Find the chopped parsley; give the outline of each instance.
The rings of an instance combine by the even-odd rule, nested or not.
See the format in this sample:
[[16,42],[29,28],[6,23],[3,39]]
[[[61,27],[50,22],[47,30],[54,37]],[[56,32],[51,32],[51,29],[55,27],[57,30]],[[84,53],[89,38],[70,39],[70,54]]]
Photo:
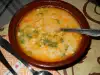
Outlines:
[[43,44],[46,45],[50,46],[51,47],[57,47],[58,43],[57,45],[57,42],[54,42],[48,39],[43,39]]
[[38,34],[39,32],[39,31],[35,29],[34,31],[33,29],[33,33],[34,33]]
[[59,25],[60,24],[61,24],[59,19],[55,19]]
[[24,44],[25,42],[25,40],[24,39],[20,39],[21,44]]

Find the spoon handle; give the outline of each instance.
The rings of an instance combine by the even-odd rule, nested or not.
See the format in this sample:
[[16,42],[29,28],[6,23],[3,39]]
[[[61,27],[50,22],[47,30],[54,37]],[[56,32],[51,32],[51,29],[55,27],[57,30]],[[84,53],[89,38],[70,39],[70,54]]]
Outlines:
[[17,74],[8,62],[5,58],[1,51],[0,52],[0,60],[5,66],[6,67],[9,69],[12,74],[17,75]]
[[14,56],[22,62],[32,73],[36,71],[35,70],[31,68],[31,67],[28,63],[28,62],[23,59],[16,53],[15,52],[12,48],[10,44],[7,40],[3,39],[0,35],[0,44],[2,48],[3,48]]
[[70,29],[64,28],[66,29],[62,28],[61,31],[68,32],[79,32],[79,33],[88,35],[94,37],[99,37],[100,35],[100,30],[94,29]]

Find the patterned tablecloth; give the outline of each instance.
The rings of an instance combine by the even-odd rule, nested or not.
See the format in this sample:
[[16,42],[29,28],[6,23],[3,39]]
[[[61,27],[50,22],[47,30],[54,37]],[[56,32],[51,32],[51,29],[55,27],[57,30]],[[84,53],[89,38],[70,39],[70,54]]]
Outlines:
[[[87,54],[81,62],[76,64],[76,65],[73,66],[62,70],[58,70],[58,72],[54,70],[55,71],[49,71],[51,72],[55,75],[59,75],[59,73],[62,75],[100,75],[100,36],[98,39],[92,38],[92,42],[91,43],[90,48]],[[2,48],[2,51],[6,58],[12,66],[16,67],[15,68],[19,66],[17,65],[18,63],[21,67],[17,70],[19,74],[20,75],[31,75],[29,71],[21,64],[20,65],[20,61],[19,61],[11,55],[4,50]],[[69,3],[73,4],[75,6],[82,12],[83,6],[87,0],[63,0],[66,1]],[[95,6],[94,4],[90,3],[89,3],[87,7],[87,11],[90,16],[93,16],[91,17],[99,20],[100,20],[100,15],[95,14],[93,13],[93,9]],[[100,29],[100,24],[98,24],[92,21],[87,18],[87,20],[89,23],[90,27],[96,29]],[[7,73],[8,70],[4,67],[4,65],[0,63],[0,75],[5,75],[3,74]],[[8,29],[8,25],[5,25],[5,27],[4,31],[0,32],[0,35],[7,35]],[[35,69],[40,70],[39,68],[34,67]],[[6,37],[5,37],[6,39],[8,38]],[[100,10],[98,10],[99,11],[100,13]]]

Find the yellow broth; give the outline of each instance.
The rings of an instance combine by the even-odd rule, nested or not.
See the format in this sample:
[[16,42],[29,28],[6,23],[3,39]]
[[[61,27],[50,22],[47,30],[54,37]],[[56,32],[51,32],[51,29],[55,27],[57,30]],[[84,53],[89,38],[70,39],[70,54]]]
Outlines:
[[76,33],[72,32],[64,32],[60,31],[60,28],[80,28],[80,26],[78,22],[77,22],[73,16],[66,11],[58,8],[50,7],[43,7],[35,9],[28,13],[24,16],[19,24],[18,30],[17,32],[17,36],[18,42],[24,53],[29,56],[37,60],[47,62],[54,62],[63,60],[74,54],[79,46],[79,45],[81,42],[82,38],[81,34]]

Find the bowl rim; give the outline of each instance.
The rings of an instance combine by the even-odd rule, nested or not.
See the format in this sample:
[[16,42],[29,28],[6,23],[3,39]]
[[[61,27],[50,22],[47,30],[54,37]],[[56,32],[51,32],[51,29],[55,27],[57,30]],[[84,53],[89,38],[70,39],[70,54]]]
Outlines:
[[88,50],[85,49],[89,46],[90,40],[91,40],[89,36],[83,35],[83,39],[81,43],[82,43],[79,48],[79,49],[74,57],[72,57],[69,59],[57,62],[43,62],[35,60],[31,58],[24,54],[25,53],[21,51],[21,49],[18,44],[15,37],[16,32],[15,34],[16,27],[18,24],[20,20],[25,14],[33,9],[43,6],[47,6],[50,5],[55,7],[60,8],[67,10],[68,10],[68,11],[71,15],[75,17],[75,18],[79,23],[81,28],[85,28],[88,29],[90,28],[88,23],[86,19],[82,13],[74,6],[66,2],[62,1],[58,1],[54,0],[56,1],[46,1],[32,2],[26,5],[22,8],[15,14],[10,22],[9,27],[8,33],[10,44],[11,42],[11,45],[16,53],[29,63],[35,66],[42,67],[42,68],[46,68],[50,69],[60,67],[67,65],[67,66],[73,63],[79,59],[80,59],[80,57],[84,55],[84,53],[88,51]]

